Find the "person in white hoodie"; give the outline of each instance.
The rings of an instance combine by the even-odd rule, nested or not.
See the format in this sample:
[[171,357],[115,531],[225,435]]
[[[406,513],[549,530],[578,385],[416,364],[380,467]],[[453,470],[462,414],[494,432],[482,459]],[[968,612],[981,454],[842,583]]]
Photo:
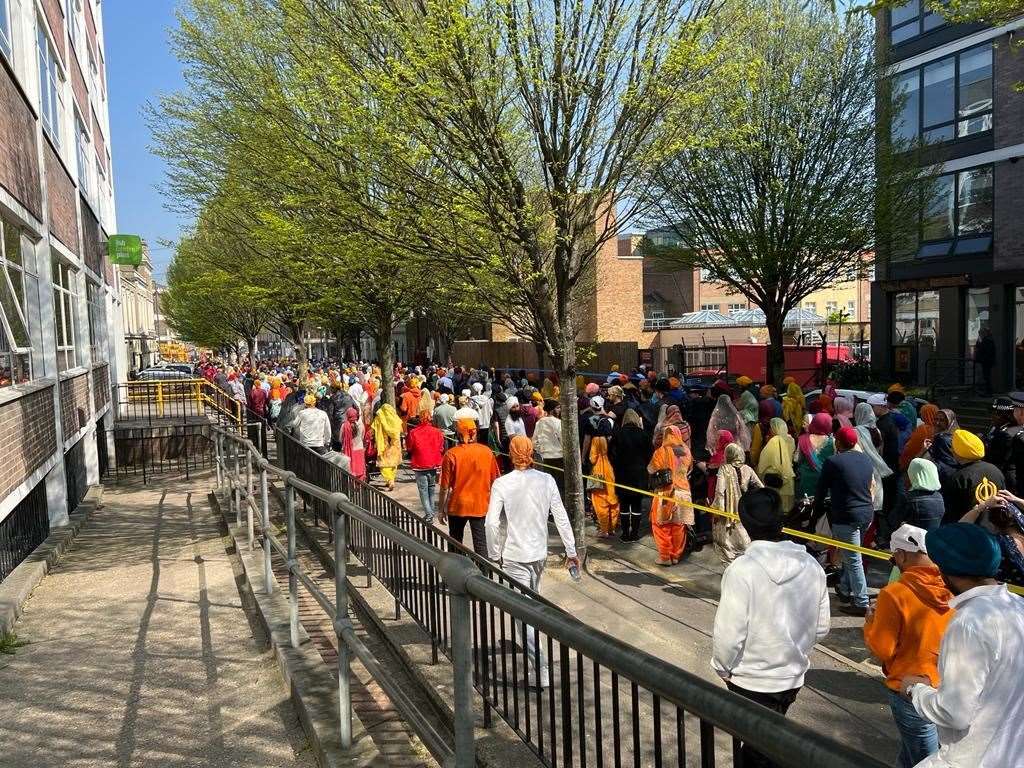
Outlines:
[[484,445],[488,445],[488,435],[491,423],[494,405],[492,398],[488,395],[483,393],[483,384],[475,381],[472,385],[473,394],[469,399],[469,404],[476,412],[478,428],[477,433],[477,441]]
[[[721,580],[721,596],[714,623],[712,668],[726,683],[730,690],[782,714],[791,706],[803,684],[812,647],[829,633],[830,625],[830,606],[824,570],[802,545],[782,539],[782,500],[774,489],[760,488],[746,492],[739,501],[740,520],[752,540],[747,550],[727,567]],[[751,768],[775,765],[768,758],[743,744],[744,766]]]

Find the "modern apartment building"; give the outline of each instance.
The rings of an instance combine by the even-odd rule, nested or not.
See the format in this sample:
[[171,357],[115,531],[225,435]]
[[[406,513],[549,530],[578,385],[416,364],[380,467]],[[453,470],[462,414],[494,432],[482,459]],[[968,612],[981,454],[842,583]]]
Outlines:
[[107,458],[104,425],[110,426],[110,383],[117,380],[116,352],[123,347],[115,273],[106,257],[106,235],[115,229],[103,32],[99,0],[0,0],[0,289],[0,518],[0,579],[56,525],[64,524],[89,486],[97,482]]
[[942,379],[971,377],[973,347],[983,327],[991,330],[998,349],[993,382],[1000,390],[1024,386],[1024,165],[1024,92],[1018,86],[1024,79],[1024,16],[998,26],[948,24],[942,15],[929,11],[920,0],[914,0],[877,15],[877,55],[892,67],[891,87],[880,92],[899,94],[894,115],[878,129],[902,140],[927,142],[927,162],[938,164],[939,176],[922,203],[915,244],[896,253],[879,248],[872,291],[873,366],[906,382],[924,385],[950,383]]

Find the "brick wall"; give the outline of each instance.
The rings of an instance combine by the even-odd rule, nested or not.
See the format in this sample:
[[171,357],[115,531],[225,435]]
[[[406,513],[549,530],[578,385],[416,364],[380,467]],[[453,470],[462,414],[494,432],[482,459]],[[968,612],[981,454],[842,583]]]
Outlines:
[[89,104],[89,99],[88,88],[83,74],[79,65],[77,56],[71,56],[71,77],[72,85],[76,100],[83,115],[88,114]]
[[46,18],[51,30],[53,39],[55,42],[55,47],[64,62],[67,60],[64,34],[64,18],[61,0],[41,0]]
[[79,253],[78,220],[75,186],[52,147],[47,140],[44,144],[44,149],[50,222],[50,232],[73,253]]
[[86,0],[83,4],[86,21],[86,25],[87,43],[91,51],[96,52],[97,48],[97,28],[92,9],[92,4],[91,0]]
[[93,136],[94,147],[98,158],[105,171],[109,173],[107,166],[107,156],[106,151],[105,138],[100,127],[100,124],[95,112],[92,112]]
[[[996,163],[994,170],[994,242],[993,265],[995,270],[1024,268],[1024,218],[1020,215],[1024,207],[1024,159],[1015,163],[1005,162]],[[994,123],[993,130],[996,149],[1024,142],[1024,94],[1015,88],[1015,84],[1024,81],[1024,52],[1017,47],[1006,45],[1004,39],[993,50],[994,80]]]
[[38,219],[42,219],[42,195],[35,140],[36,134],[35,119],[29,106],[5,65],[0,64],[0,152],[0,185],[5,189]]
[[[602,341],[638,341],[643,329],[644,307],[644,267],[642,259],[630,258],[620,258],[618,243],[615,239],[609,239],[602,247],[597,258],[595,315],[596,314],[596,339]],[[634,365],[634,361],[621,361],[621,365]]]
[[85,423],[88,423],[90,412],[87,373],[75,377],[63,380],[60,384],[60,414],[63,437],[66,440],[76,434],[84,425],[80,417],[80,410],[85,412]]
[[111,389],[108,364],[101,364],[93,368],[92,373],[92,378],[94,402],[94,413],[98,413],[110,400],[111,394]]
[[4,498],[45,462],[56,450],[55,422],[52,387],[46,387],[0,406],[0,442],[4,447],[4,460],[0,465],[0,498]]
[[[87,203],[83,200],[81,204],[82,234],[82,257],[86,265],[98,275],[104,275],[105,247],[105,238],[97,220]],[[107,283],[113,284],[112,275]]]

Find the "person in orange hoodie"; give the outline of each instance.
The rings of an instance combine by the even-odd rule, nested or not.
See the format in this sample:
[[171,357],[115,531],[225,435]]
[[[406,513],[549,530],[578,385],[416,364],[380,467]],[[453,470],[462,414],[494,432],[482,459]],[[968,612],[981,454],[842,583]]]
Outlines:
[[927,555],[924,529],[905,524],[892,534],[891,540],[892,558],[902,575],[879,592],[875,608],[867,613],[863,632],[867,648],[882,662],[893,716],[903,742],[897,765],[901,768],[911,768],[938,750],[939,744],[935,725],[917,714],[911,701],[901,694],[901,684],[904,677],[919,676],[929,679],[933,686],[938,685],[937,663],[941,638],[954,613],[949,604],[952,595],[947,588],[938,569]]

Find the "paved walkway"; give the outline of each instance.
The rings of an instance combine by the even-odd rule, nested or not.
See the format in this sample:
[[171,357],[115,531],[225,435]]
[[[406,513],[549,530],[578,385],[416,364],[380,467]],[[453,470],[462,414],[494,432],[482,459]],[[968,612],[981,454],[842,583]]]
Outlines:
[[12,656],[0,656],[0,689],[5,712],[0,721],[0,763],[6,768],[184,767],[188,766],[313,768],[315,762],[273,659],[255,637],[237,589],[236,575],[205,493],[213,484],[209,475],[169,483],[165,486],[115,485],[105,491],[104,506],[86,523],[70,551],[32,595],[14,631],[29,644]]

